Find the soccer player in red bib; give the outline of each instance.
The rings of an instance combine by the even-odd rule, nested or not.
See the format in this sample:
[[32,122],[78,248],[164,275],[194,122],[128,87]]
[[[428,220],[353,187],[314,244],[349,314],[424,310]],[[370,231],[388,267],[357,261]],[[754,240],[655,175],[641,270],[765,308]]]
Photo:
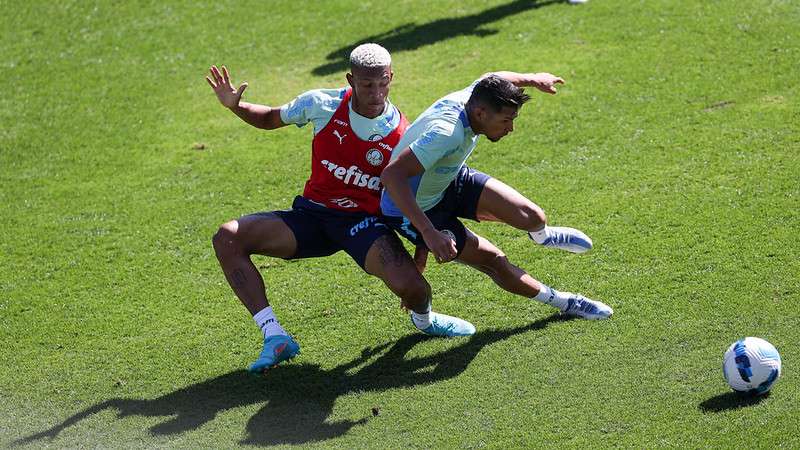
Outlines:
[[237,296],[252,315],[264,335],[264,347],[259,357],[250,367],[250,371],[258,373],[299,354],[299,345],[280,325],[267,299],[263,278],[249,257],[254,254],[290,259],[328,256],[344,249],[364,271],[379,278],[399,297],[404,306],[426,320],[412,320],[419,330],[434,335],[448,335],[449,322],[460,320],[446,315],[435,316],[438,320],[430,321],[430,288],[395,234],[379,217],[381,188],[380,175],[408,124],[407,120],[387,98],[393,75],[390,54],[378,44],[363,44],[351,52],[351,72],[347,74],[348,88],[310,90],[279,108],[243,102],[241,98],[247,83],[235,88],[231,83],[228,68],[212,66],[207,80],[221,103],[250,125],[268,130],[294,124],[300,127],[313,123],[311,173],[301,196],[297,196],[289,210],[255,213],[223,224],[213,238],[213,246],[226,278]]

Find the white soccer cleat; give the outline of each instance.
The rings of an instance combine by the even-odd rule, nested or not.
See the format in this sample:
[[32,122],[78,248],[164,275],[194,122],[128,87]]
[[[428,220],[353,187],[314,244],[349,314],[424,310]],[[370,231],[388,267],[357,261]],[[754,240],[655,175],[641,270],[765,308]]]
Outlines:
[[568,0],[569,3],[574,5],[577,4],[582,4],[587,3],[588,0]]
[[[539,244],[548,247],[556,248],[574,253],[583,253],[592,249],[593,245],[592,240],[584,233],[576,229],[568,227],[548,227],[546,228],[547,234],[547,238]],[[536,242],[532,232],[528,232],[529,237]]]
[[607,305],[601,302],[588,299],[581,295],[577,294],[570,294],[566,308],[562,312],[563,314],[590,320],[608,319],[613,313],[613,309]]

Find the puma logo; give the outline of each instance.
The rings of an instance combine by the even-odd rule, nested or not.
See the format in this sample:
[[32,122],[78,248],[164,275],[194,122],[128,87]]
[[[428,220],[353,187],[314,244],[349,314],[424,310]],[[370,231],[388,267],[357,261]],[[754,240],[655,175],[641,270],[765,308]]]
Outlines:
[[342,144],[343,142],[344,137],[348,136],[346,135],[340,135],[337,129],[333,131],[334,136],[335,136],[339,139],[339,143]]

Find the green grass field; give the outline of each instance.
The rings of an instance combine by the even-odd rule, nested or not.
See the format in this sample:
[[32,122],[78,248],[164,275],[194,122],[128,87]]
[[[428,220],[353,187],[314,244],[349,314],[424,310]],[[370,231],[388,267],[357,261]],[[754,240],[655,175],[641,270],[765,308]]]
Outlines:
[[[593,0],[582,6],[535,1],[400,1],[312,2],[0,2],[0,268],[0,446],[19,448],[224,448],[274,445],[347,448],[565,447],[574,448],[799,448],[800,266],[798,262],[800,219],[800,5],[790,0],[721,1]],[[224,280],[209,241],[219,224],[246,213],[287,208],[309,175],[311,127],[264,132],[249,127],[219,105],[203,78],[210,64],[227,64],[235,82],[249,81],[246,100],[278,106],[307,89],[343,86],[346,68],[341,55],[365,39],[384,43],[394,55],[393,101],[412,119],[440,96],[463,87],[488,70],[549,71],[568,80],[557,96],[538,95],[522,112],[513,134],[497,144],[480,143],[469,164],[516,187],[547,210],[551,223],[578,227],[594,238],[595,250],[580,256],[534,247],[523,233],[499,224],[470,224],[536,277],[554,287],[583,293],[613,305],[616,315],[605,323],[559,319],[549,307],[504,293],[481,274],[462,266],[430,264],[426,276],[433,287],[436,309],[471,320],[479,330],[472,339],[430,340],[415,331],[383,283],[362,273],[346,255],[294,262],[257,257],[280,321],[302,344],[302,356],[259,379],[243,372],[260,349],[260,333]],[[764,337],[781,351],[784,373],[767,398],[749,402],[730,394],[720,370],[724,349],[743,335]]]

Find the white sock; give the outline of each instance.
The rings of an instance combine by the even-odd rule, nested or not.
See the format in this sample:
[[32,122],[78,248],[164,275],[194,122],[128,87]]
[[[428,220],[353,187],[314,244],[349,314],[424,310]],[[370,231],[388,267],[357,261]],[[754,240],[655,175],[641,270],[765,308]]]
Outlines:
[[571,294],[564,292],[560,292],[541,283],[541,287],[539,293],[533,298],[548,305],[556,307],[560,310],[564,310],[568,304],[568,300]]
[[530,237],[538,244],[541,244],[547,239],[548,235],[548,228],[545,224],[545,227],[540,230],[536,231],[533,231],[529,232]]
[[271,306],[269,306],[256,313],[253,317],[257,325],[260,327],[265,338],[274,335],[288,335],[288,334],[279,323],[273,311]]
[[426,313],[422,314],[416,312],[412,310],[411,315],[412,321],[419,330],[423,330],[431,326],[431,309],[429,305]]

